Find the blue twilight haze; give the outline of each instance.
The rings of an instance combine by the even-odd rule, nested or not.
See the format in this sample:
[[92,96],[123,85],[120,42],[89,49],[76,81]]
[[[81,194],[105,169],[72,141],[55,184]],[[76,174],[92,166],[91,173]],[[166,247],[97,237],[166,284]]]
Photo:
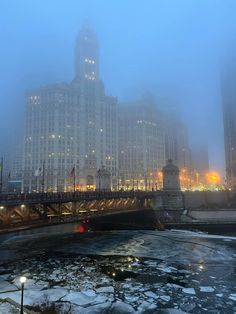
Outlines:
[[1,117],[0,132],[1,154],[7,154],[12,148],[17,134],[21,132],[23,123],[25,99],[25,91],[52,83],[72,80],[74,75],[74,53],[76,36],[84,21],[88,21],[97,34],[100,46],[100,75],[105,85],[106,93],[118,97],[118,101],[136,100],[147,90],[153,93],[160,104],[164,102],[175,106],[179,106],[190,131],[190,142],[196,149],[204,140],[209,142],[210,167],[224,173],[223,123],[221,104],[221,68],[228,66],[236,44],[236,0],[151,0],[147,1],[137,0],[101,1],[63,0],[20,0],[0,1],[0,25],[1,39],[0,62],[0,109]]

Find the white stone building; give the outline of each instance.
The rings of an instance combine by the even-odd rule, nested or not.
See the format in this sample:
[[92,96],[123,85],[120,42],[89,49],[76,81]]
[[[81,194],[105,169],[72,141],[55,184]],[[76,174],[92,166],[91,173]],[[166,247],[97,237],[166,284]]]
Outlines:
[[75,54],[75,77],[71,84],[55,84],[27,93],[26,120],[23,171],[23,190],[27,192],[38,191],[64,191],[73,190],[73,178],[75,173],[76,181],[76,189],[95,189],[95,180],[97,171],[103,164],[111,174],[112,184],[116,184],[117,165],[118,161],[117,114],[117,102],[115,98],[106,96],[104,90],[103,85],[99,78],[99,50],[96,35],[89,27],[84,27],[79,33],[77,40]]

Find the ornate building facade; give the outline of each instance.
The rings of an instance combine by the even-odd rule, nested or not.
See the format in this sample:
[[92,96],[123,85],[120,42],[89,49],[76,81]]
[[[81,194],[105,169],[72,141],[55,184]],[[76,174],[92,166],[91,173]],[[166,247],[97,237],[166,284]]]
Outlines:
[[67,191],[73,189],[73,178],[75,173],[76,189],[80,190],[95,189],[96,172],[103,164],[111,174],[112,185],[116,185],[116,181],[118,165],[117,102],[116,98],[106,96],[103,85],[99,77],[99,49],[96,34],[88,27],[84,27],[78,34],[75,52],[75,77],[71,84],[55,84],[27,93],[26,122],[23,165],[23,191],[29,192],[38,191]]

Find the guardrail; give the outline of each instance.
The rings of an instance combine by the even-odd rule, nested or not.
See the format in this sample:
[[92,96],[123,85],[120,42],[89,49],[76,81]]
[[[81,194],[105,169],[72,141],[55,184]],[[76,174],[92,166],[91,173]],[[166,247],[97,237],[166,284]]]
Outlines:
[[136,197],[141,198],[153,197],[158,193],[164,193],[160,191],[100,191],[92,191],[87,192],[69,192],[47,193],[32,193],[10,194],[0,194],[0,206],[13,205],[21,205],[45,203],[60,203],[87,200],[111,199]]

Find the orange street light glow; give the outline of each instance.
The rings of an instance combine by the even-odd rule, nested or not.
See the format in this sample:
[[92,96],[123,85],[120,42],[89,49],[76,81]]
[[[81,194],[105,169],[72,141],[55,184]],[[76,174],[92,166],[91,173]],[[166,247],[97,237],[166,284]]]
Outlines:
[[208,183],[211,184],[219,184],[220,182],[220,175],[216,172],[209,172],[207,173],[206,174],[206,178]]

